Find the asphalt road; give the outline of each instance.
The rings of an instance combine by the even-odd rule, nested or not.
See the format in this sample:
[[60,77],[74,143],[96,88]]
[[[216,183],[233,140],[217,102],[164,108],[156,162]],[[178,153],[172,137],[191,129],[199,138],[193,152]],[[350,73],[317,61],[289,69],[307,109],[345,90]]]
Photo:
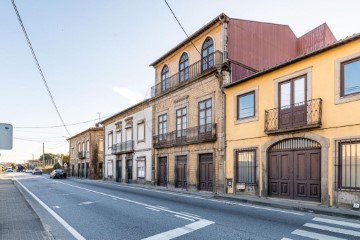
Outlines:
[[73,179],[57,180],[50,179],[48,175],[36,176],[23,173],[13,174],[20,186],[24,187],[22,191],[47,228],[56,239],[151,239],[219,239],[327,239],[331,240],[346,239],[360,239],[360,221],[271,208],[230,202],[207,197],[150,189],[139,188],[135,185],[125,185],[108,182]]

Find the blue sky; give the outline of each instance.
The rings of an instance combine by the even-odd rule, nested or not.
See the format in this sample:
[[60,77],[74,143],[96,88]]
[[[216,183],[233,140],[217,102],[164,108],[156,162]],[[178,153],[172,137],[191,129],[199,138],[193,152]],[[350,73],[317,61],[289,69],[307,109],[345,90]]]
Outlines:
[[[176,22],[166,5],[162,0],[22,0],[15,1],[47,81],[60,112],[66,124],[70,124],[92,120],[86,123],[68,126],[70,133],[74,135],[94,125],[100,113],[101,118],[116,113],[149,96],[151,87],[154,83],[154,69],[148,65],[186,37]],[[21,29],[10,0],[1,0],[0,5],[0,122],[13,124],[14,128],[14,146],[12,150],[0,150],[0,162],[9,161],[21,163],[34,157],[36,160],[42,153],[42,143],[45,142],[45,152],[60,153],[68,153],[67,132],[63,127],[43,128],[21,128],[25,127],[44,127],[62,125],[47,93]],[[222,12],[234,18],[277,23],[289,25],[298,37],[326,21],[337,39],[360,32],[358,25],[360,21],[360,2],[356,0],[320,0],[316,1],[260,0],[245,1],[217,0],[167,0],[188,33],[191,34]]]

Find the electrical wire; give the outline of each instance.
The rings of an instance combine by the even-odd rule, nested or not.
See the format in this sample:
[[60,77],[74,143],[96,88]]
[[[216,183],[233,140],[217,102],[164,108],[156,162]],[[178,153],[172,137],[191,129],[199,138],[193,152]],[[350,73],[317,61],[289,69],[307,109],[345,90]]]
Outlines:
[[65,124],[65,123],[61,115],[53,97],[51,92],[44,75],[41,68],[38,60],[35,53],[29,38],[27,34],[26,30],[19,13],[18,11],[14,0],[11,0],[15,11],[22,29],[24,34],[27,41],[33,57],[41,76],[46,89],[49,96],[55,109],[60,120],[62,124],[69,136],[71,136],[71,135]]

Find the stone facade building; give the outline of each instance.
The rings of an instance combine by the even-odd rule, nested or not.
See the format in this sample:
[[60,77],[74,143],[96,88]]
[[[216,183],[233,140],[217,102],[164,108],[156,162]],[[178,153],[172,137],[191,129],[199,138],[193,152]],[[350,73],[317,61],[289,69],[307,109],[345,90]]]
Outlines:
[[96,179],[101,179],[103,176],[103,145],[104,131],[102,127],[94,127],[86,130],[73,136],[68,139],[69,143],[69,153],[70,161],[69,172],[70,176],[74,177]]

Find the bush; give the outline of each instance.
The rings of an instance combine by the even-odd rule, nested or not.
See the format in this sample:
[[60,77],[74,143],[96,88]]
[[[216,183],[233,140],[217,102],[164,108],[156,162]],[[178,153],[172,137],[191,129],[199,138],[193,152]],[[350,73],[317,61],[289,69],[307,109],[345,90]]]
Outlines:
[[61,164],[57,162],[57,163],[54,164],[53,169],[61,169],[62,168]]

